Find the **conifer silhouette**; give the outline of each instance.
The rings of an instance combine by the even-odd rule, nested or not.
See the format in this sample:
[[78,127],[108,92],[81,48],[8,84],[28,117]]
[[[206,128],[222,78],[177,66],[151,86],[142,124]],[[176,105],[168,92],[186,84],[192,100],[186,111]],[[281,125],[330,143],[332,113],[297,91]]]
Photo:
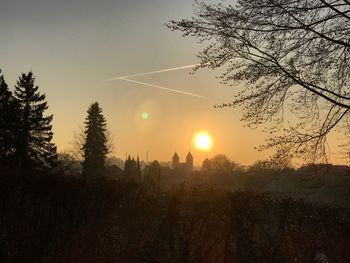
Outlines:
[[[8,88],[8,86],[5,81],[3,76],[4,75],[0,75],[0,161],[6,160],[13,155],[15,147],[16,137],[17,131],[16,127],[18,123],[18,105],[16,101],[13,96],[12,92]],[[1,69],[0,73],[1,74]]]
[[137,176],[140,178],[142,174],[141,164],[140,163],[139,156],[137,156]]
[[82,148],[83,152],[84,161],[83,162],[83,174],[90,176],[97,176],[102,174],[104,169],[105,162],[108,151],[107,144],[107,136],[106,121],[102,113],[102,110],[97,102],[91,104],[87,112],[88,114],[86,118],[85,125],[85,141]]
[[136,180],[140,180],[142,175],[141,166],[139,158],[139,156],[138,155],[136,161],[135,158],[129,155],[127,159],[125,161],[124,172],[125,176],[129,179]]
[[16,157],[20,167],[25,167],[29,165],[39,166],[48,168],[53,167],[57,160],[57,156],[56,147],[52,141],[53,135],[51,122],[54,115],[44,116],[44,113],[48,108],[47,102],[45,102],[45,94],[41,94],[37,91],[39,87],[34,85],[35,78],[31,71],[27,74],[22,73],[22,74],[19,78],[15,87],[15,98],[19,106],[19,115],[18,136],[16,148]]

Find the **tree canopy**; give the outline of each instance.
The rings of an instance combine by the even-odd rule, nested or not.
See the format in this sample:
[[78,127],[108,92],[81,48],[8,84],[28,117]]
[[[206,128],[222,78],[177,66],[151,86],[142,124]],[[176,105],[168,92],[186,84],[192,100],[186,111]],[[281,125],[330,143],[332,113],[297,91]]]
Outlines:
[[207,4],[203,2],[197,2],[194,16],[190,19],[171,21],[168,25],[171,29],[182,31],[185,36],[193,36],[209,45],[198,55],[201,59],[201,67],[224,68],[225,70],[221,77],[224,83],[234,86],[235,91],[233,100],[216,106],[221,107],[234,107],[239,106],[243,108],[242,120],[253,128],[263,124],[270,123],[269,131],[272,135],[261,149],[276,148],[275,158],[283,160],[293,157],[303,157],[307,160],[326,160],[327,138],[330,132],[336,128],[346,135],[349,131],[350,89],[349,85],[350,69],[348,60],[350,53],[350,1],[342,0],[240,0],[235,4],[231,4],[227,1],[217,4]]
[[221,154],[217,154],[219,155],[215,155],[210,161],[211,165],[211,168],[214,173],[214,174],[221,175],[231,175],[236,165],[225,155]]

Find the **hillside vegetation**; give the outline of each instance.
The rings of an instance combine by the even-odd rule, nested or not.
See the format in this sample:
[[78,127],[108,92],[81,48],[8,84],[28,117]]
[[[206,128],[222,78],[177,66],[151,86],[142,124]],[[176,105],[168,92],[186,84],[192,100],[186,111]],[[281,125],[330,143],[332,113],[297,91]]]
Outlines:
[[30,172],[22,173],[11,170],[1,169],[0,177],[0,262],[170,262],[313,262],[326,257],[331,262],[350,262],[350,214],[349,210],[316,205],[297,199],[252,191],[227,192],[205,184],[195,185],[181,184],[170,190],[162,191],[143,183],[109,177],[90,179],[77,176],[64,176],[41,172]]

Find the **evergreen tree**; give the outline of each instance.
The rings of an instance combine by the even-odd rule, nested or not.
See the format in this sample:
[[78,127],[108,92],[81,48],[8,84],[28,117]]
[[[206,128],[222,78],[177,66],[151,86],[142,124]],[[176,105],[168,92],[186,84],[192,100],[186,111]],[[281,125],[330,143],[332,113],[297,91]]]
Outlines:
[[148,167],[147,171],[147,175],[146,180],[147,180],[153,184],[160,190],[161,186],[161,167],[160,163],[156,160],[154,160]]
[[126,159],[125,165],[124,172],[126,176],[130,179],[135,179],[137,170],[137,165],[135,160],[133,156],[132,159],[130,155],[129,154],[127,161]]
[[48,168],[53,166],[57,160],[57,156],[56,147],[52,141],[53,135],[51,122],[54,115],[44,116],[44,113],[48,108],[47,102],[45,102],[45,94],[41,94],[37,91],[39,87],[34,85],[35,78],[32,72],[27,73],[29,74],[22,74],[19,78],[15,87],[15,98],[19,106],[19,115],[18,136],[16,148],[16,157],[20,167],[24,167],[31,165]]
[[0,161],[6,160],[13,156],[15,145],[17,130],[16,128],[18,123],[18,106],[14,98],[12,92],[8,88],[8,86],[5,81],[3,75],[0,75]]
[[102,110],[97,102],[91,104],[91,105],[87,111],[88,115],[85,122],[85,141],[83,145],[82,149],[84,153],[83,170],[83,174],[91,176],[101,175],[104,169],[105,162],[108,151],[107,144],[107,136],[106,121],[102,113]]
[[140,163],[139,156],[137,156],[137,174],[138,178],[141,178],[142,174],[141,167]]
[[128,155],[128,157],[125,161],[124,170],[124,174],[129,177],[131,175],[132,165],[132,161],[130,155]]
[[130,154],[126,160],[125,159],[124,173],[128,179],[137,180],[141,179],[141,167],[139,159],[139,157],[138,156],[136,161],[134,157],[131,158]]

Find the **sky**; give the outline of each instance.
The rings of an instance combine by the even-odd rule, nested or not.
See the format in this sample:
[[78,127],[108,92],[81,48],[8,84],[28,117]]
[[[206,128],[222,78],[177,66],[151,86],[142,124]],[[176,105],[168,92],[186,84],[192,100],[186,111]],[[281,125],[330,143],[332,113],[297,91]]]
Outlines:
[[[254,147],[264,143],[264,135],[258,130],[249,130],[240,120],[240,112],[236,109],[214,109],[214,103],[230,102],[233,96],[232,87],[222,85],[216,77],[220,72],[207,69],[200,70],[194,76],[191,69],[185,69],[135,77],[132,80],[170,89],[174,89],[202,96],[198,97],[174,92],[120,79],[105,81],[107,79],[200,63],[197,54],[203,48],[194,38],[183,38],[180,32],[171,32],[164,24],[170,20],[191,17],[193,10],[192,1],[188,0],[99,0],[6,0],[1,2],[0,13],[0,66],[8,84],[13,87],[20,73],[33,71],[40,91],[45,94],[49,105],[48,113],[54,114],[53,126],[54,140],[58,147],[58,151],[65,151],[70,149],[74,134],[83,124],[89,104],[98,101],[105,116],[115,144],[113,155],[122,158],[129,154],[145,159],[147,152],[149,160],[169,161],[176,150],[180,156],[180,161],[184,161],[187,152],[192,151],[195,165],[200,165],[203,160],[216,154],[223,153],[236,162],[247,165],[266,157],[266,153],[258,153]],[[213,137],[213,148],[207,152],[201,152],[192,145],[193,134],[201,130],[207,131]],[[141,115],[147,111],[149,118],[144,120]]]

